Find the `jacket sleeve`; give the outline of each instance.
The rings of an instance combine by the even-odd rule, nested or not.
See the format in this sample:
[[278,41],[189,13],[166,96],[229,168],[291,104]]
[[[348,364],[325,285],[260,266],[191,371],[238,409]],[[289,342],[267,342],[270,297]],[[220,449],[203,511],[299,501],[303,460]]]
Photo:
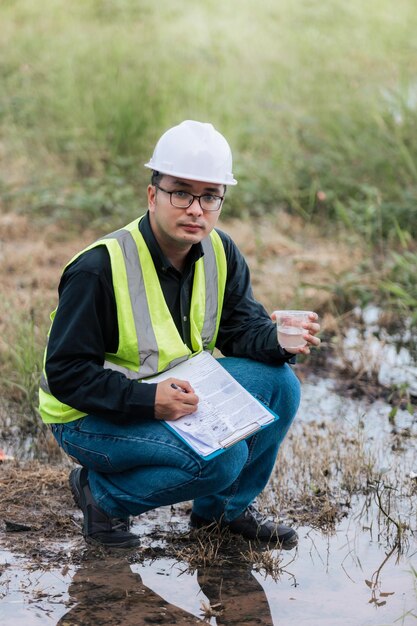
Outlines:
[[59,303],[50,333],[45,366],[50,390],[59,401],[88,414],[95,414],[116,421],[154,417],[154,407],[156,384],[145,384],[127,379],[123,374],[104,368],[105,352],[116,352],[118,343],[117,320],[109,257],[105,247],[99,247],[84,253],[64,272],[59,287]]
[[286,351],[278,344],[276,328],[262,304],[255,299],[251,285],[249,268],[243,256],[230,237],[221,231],[217,231],[222,239],[226,254],[227,262],[227,277],[224,302],[216,346],[224,356],[246,357],[268,363],[275,363],[294,362],[294,356]]

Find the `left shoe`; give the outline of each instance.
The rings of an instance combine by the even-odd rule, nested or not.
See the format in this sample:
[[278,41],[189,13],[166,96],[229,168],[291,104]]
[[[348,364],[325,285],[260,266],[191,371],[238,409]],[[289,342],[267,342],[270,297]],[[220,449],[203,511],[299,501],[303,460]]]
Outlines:
[[85,467],[73,469],[70,474],[69,479],[70,487],[76,504],[82,511],[84,516],[83,529],[83,535],[87,543],[95,545],[100,545],[109,548],[115,548],[128,549],[138,547],[140,543],[139,537],[129,531],[131,521],[127,518],[112,518],[103,510],[98,506],[93,497],[88,482],[88,471]]
[[287,550],[295,548],[298,543],[298,536],[295,530],[287,526],[279,524],[269,519],[260,513],[254,505],[249,505],[241,515],[230,522],[209,520],[203,518],[192,512],[190,518],[190,524],[192,528],[213,528],[218,525],[221,529],[228,528],[233,534],[237,534],[247,539],[256,540],[269,543],[275,543],[281,548]]

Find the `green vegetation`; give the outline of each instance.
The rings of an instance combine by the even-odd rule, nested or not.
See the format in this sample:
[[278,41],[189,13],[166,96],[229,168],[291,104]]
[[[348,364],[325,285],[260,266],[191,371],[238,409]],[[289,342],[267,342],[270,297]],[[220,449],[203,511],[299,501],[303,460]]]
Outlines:
[[[140,189],[149,174],[142,168],[161,130],[185,118],[210,119],[230,140],[236,157],[235,170],[240,183],[229,204],[229,211],[236,214],[264,212],[282,205],[309,218],[338,220],[374,239],[394,235],[396,224],[416,235],[417,174],[416,43],[417,10],[412,0],[359,2],[266,1],[257,15],[251,2],[155,3],[124,0],[76,0],[69,5],[62,0],[46,0],[41,5],[33,0],[8,1],[1,6],[2,37],[0,45],[0,121],[7,166],[2,175],[2,194],[14,208],[40,208],[51,212],[78,207],[90,219],[118,206],[118,194],[107,194],[109,183]],[[135,211],[135,194],[122,198],[127,211]],[[20,165],[25,193],[12,182]]]
[[132,218],[146,205],[144,188],[150,173],[143,166],[162,130],[186,118],[210,120],[229,138],[235,157],[234,172],[240,183],[226,201],[225,214],[244,217],[289,210],[318,225],[327,237],[347,237],[370,252],[362,267],[356,267],[333,286],[338,313],[358,302],[382,301],[405,316],[416,308],[417,168],[417,8],[413,0],[327,1],[264,0],[257,13],[249,0],[156,3],[127,0],[49,0],[4,0],[0,7],[2,34],[0,41],[0,129],[1,135],[0,210],[26,213],[43,220],[59,219],[75,228],[99,225],[104,231]]
[[45,335],[39,331],[39,326],[35,323],[34,310],[30,312],[29,316],[16,310],[7,302],[3,302],[8,321],[3,330],[3,345],[0,350],[0,395],[11,400],[20,407],[19,418],[16,422],[25,432],[34,432],[39,430],[39,420],[32,419],[37,414],[39,381],[42,367],[42,358],[44,347]]
[[[224,215],[252,219],[256,236],[256,278],[276,295],[281,274],[263,275],[262,260],[273,259],[293,236],[288,224],[316,225],[322,236],[359,251],[344,265],[317,258],[318,274],[306,271],[302,283],[294,286],[294,306],[311,307],[317,293],[328,292],[321,299],[323,349],[310,361],[342,379],[348,393],[377,398],[378,372],[374,369],[355,370],[343,347],[343,333],[359,320],[351,313],[355,305],[380,304],[383,324],[417,356],[417,5],[415,0],[265,0],[257,5],[247,0],[166,1],[134,0],[0,0],[0,220],[7,213],[18,214],[28,230],[9,240],[7,221],[0,233],[0,260],[7,276],[0,308],[0,428],[5,451],[16,436],[22,440],[22,457],[32,455],[65,463],[50,431],[37,416],[37,393],[50,311],[57,296],[51,278],[61,260],[47,254],[48,241],[78,244],[83,229],[104,233],[130,220],[144,210],[149,171],[143,167],[162,131],[186,118],[212,122],[230,140],[238,186],[228,193]],[[265,511],[332,533],[346,514],[359,530],[366,525],[371,540],[392,548],[367,584],[376,607],[389,592],[379,592],[379,573],[395,549],[399,555],[412,534],[416,483],[406,471],[413,444],[412,429],[400,427],[399,409],[415,412],[415,400],[408,381],[383,392],[392,408],[387,417],[391,433],[383,439],[366,439],[365,420],[346,422],[335,412],[333,423],[314,421],[314,414],[289,433],[282,450],[278,469],[261,503]],[[66,469],[39,465],[26,468],[3,464],[12,486],[3,499],[4,515],[13,520],[16,510],[29,512],[35,529],[46,529],[54,540],[65,532],[71,538],[79,530],[65,518],[71,505]],[[161,539],[165,557],[183,560],[192,568],[203,562],[228,558],[227,537],[175,537],[171,525],[149,536],[149,546]],[[251,551],[239,555],[261,573],[277,577],[282,570],[281,556]],[[286,238],[265,249],[259,217],[273,215]],[[42,225],[49,234],[29,262],[12,263]],[[15,549],[19,539],[37,556],[40,534],[12,533]],[[304,258],[300,227],[295,235],[301,274],[313,255]],[[213,607],[203,605],[205,618],[214,617]],[[417,594],[417,571],[411,571]]]

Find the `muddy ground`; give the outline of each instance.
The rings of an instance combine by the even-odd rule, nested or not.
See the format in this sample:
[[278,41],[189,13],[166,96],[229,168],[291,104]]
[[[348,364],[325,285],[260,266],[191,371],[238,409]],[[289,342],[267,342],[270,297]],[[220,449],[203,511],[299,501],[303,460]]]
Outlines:
[[[415,507],[417,483],[412,470],[416,461],[417,419],[403,411],[395,430],[388,424],[386,405],[378,402],[369,414],[369,427],[361,421],[362,407],[347,398],[336,405],[337,393],[329,399],[329,387],[321,388],[318,380],[308,377],[304,383],[304,398],[299,418],[287,438],[269,485],[258,502],[261,509],[295,526],[301,539],[298,550],[286,552],[244,541],[227,533],[191,531],[188,526],[190,503],[161,508],[134,519],[133,529],[141,538],[141,548],[121,553],[86,546],[81,535],[81,514],[74,504],[67,481],[72,462],[57,453],[49,463],[37,460],[5,461],[0,467],[0,604],[5,624],[117,625],[178,624],[270,625],[365,626],[399,623],[412,626],[417,587],[413,592],[412,567],[416,560],[417,521]],[[353,422],[345,423],[345,414]],[[372,607],[385,613],[371,612]]]

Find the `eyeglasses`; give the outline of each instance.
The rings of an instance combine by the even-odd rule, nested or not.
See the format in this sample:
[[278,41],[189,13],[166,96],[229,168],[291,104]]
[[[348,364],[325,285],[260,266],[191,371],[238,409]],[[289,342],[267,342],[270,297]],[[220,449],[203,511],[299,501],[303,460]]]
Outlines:
[[157,184],[153,185],[170,196],[170,201],[171,205],[177,208],[185,209],[191,206],[195,199],[197,199],[202,210],[210,212],[211,211],[218,211],[220,208],[225,197],[211,194],[195,195],[185,191],[180,190],[170,191],[162,188]]

